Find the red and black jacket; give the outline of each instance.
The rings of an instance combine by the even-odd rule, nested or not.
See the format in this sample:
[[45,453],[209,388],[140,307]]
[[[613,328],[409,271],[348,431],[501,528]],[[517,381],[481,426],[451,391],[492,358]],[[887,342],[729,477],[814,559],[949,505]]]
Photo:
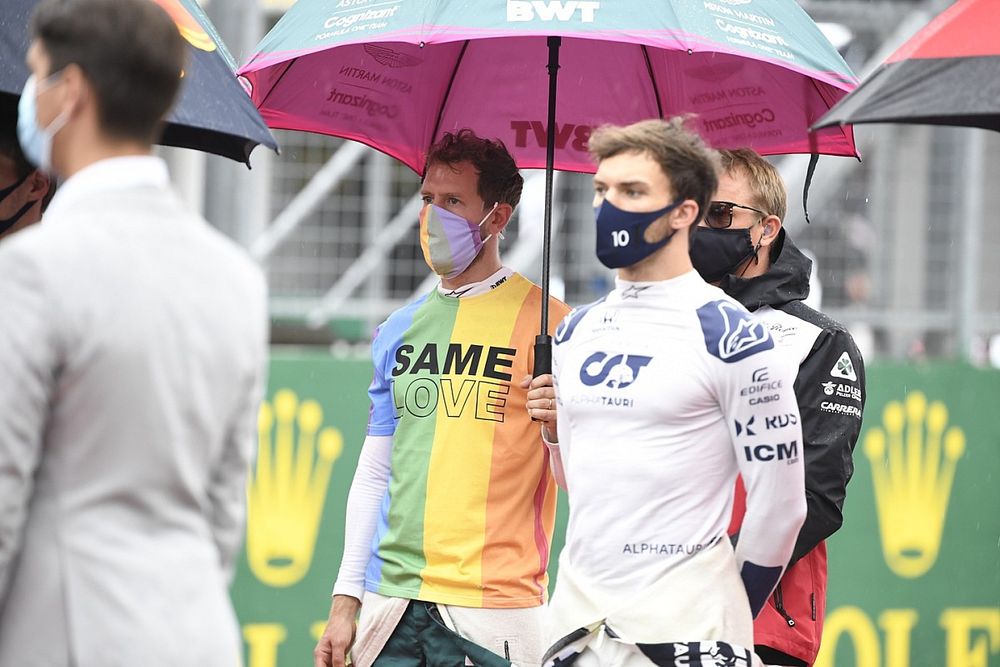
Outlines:
[[[814,337],[805,357],[801,360],[795,386],[802,426],[807,516],[797,540],[790,565],[754,624],[755,643],[812,665],[819,650],[826,601],[827,557],[824,540],[841,527],[846,487],[853,472],[852,453],[860,432],[865,393],[864,362],[850,334],[843,326],[801,302],[808,294],[811,263],[782,232],[780,255],[765,275],[749,279],[727,276],[719,286],[752,312],[766,306],[777,312],[771,314],[781,321],[782,335]],[[742,484],[738,484],[730,533],[737,535],[745,507]],[[850,362],[849,374],[840,361],[846,352]]]

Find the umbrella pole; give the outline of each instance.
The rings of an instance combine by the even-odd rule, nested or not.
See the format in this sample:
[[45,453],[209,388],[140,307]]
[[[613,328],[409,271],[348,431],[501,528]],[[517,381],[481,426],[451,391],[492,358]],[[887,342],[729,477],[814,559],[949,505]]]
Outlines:
[[561,45],[561,37],[551,36],[547,40],[549,58],[547,67],[549,75],[545,184],[541,286],[542,290],[542,298],[540,322],[540,332],[536,337],[534,347],[533,377],[551,373],[552,337],[548,334],[550,269],[551,224],[554,166],[557,77],[559,66],[559,49]]

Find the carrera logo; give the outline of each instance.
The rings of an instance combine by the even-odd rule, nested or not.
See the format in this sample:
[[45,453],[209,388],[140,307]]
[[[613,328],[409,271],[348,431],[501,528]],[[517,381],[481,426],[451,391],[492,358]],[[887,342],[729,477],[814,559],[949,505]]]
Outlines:
[[555,20],[564,22],[573,20],[578,11],[581,23],[593,23],[595,19],[595,13],[601,7],[601,2],[590,0],[507,0],[507,22],[524,22],[536,20],[547,21]]
[[638,355],[627,355],[619,354],[609,358],[604,352],[596,352],[586,359],[580,370],[580,379],[584,385],[593,387],[603,383],[605,386],[616,389],[622,389],[634,383],[641,369],[649,364],[653,357]]
[[797,441],[792,441],[789,443],[779,443],[776,445],[762,444],[754,446],[745,446],[744,450],[747,461],[755,461],[768,462],[773,460],[784,461],[792,463],[798,460],[798,448]]
[[821,404],[820,409],[824,412],[835,414],[840,414],[854,417],[859,420],[862,418],[862,413],[860,408],[856,406],[850,406],[844,405],[838,402],[830,401],[823,401]]

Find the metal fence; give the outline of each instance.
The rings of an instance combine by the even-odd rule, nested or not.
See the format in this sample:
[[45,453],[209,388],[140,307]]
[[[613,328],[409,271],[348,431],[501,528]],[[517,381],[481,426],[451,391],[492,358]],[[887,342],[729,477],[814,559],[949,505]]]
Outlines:
[[[833,157],[821,160],[814,190],[832,194],[811,198],[811,225],[801,222],[801,181],[792,181],[798,172],[777,160],[789,177],[789,233],[816,258],[816,275],[822,309],[852,327],[869,356],[914,357],[958,357],[964,348],[963,329],[975,339],[968,345],[975,360],[985,359],[987,341],[1000,330],[1000,267],[992,259],[1000,248],[1000,227],[988,218],[970,227],[969,198],[981,197],[979,219],[997,209],[999,193],[987,175],[1000,167],[1000,139],[986,132],[943,128],[883,126],[858,130],[865,149],[862,163]],[[416,215],[396,221],[399,239],[380,256],[362,258],[366,249],[379,242],[387,226],[420,189],[416,174],[369,149],[358,149],[357,160],[267,258],[274,317],[285,326],[278,333],[296,340],[309,325],[320,325],[328,338],[365,340],[376,322],[426,288],[428,274],[416,238]],[[594,259],[590,180],[586,175],[559,174],[555,203],[558,225],[553,246],[552,270],[557,292],[571,305],[588,302],[609,290],[613,277]],[[284,132],[278,136],[284,151],[272,168],[271,217],[276,218],[346,142],[314,135]],[[528,172],[524,200],[502,246],[506,258],[529,277],[538,276],[537,230],[541,217],[540,172]],[[362,275],[354,290],[324,304],[324,298],[349,270]],[[982,167],[969,174],[969,151],[974,144],[983,152]],[[970,322],[963,322],[962,302],[970,288],[975,290]],[[962,281],[967,263],[978,267],[971,285]],[[971,249],[965,235],[976,229]]]
[[[1000,250],[1000,226],[990,219],[1000,196],[989,175],[1000,169],[1000,137],[983,131],[885,125],[856,128],[863,159],[822,158],[809,196],[811,224],[805,225],[801,212],[805,159],[799,156],[775,159],[789,186],[789,213],[784,223],[799,245],[815,256],[815,299],[826,313],[850,326],[868,358],[964,357],[986,364],[990,340],[1000,366],[1000,263],[992,260]],[[219,222],[232,207],[212,203],[229,193],[212,193],[212,176],[218,169],[210,165],[206,195],[208,218],[247,243],[269,273],[275,342],[364,345],[379,320],[432,285],[416,238],[419,178],[405,167],[369,149],[333,138],[292,132],[276,132],[282,155],[266,159],[256,181],[264,191],[246,217],[260,215],[271,223],[248,232],[231,219]],[[553,291],[572,306],[593,300],[611,288],[612,276],[595,259],[590,177],[557,173],[552,263]],[[817,20],[843,20],[855,28],[855,38],[844,55],[859,73],[887,56],[887,49],[919,27],[943,3],[930,1],[921,15],[913,2],[802,2]],[[540,172],[527,172],[523,200],[501,246],[505,262],[536,280],[539,272],[542,184]]]

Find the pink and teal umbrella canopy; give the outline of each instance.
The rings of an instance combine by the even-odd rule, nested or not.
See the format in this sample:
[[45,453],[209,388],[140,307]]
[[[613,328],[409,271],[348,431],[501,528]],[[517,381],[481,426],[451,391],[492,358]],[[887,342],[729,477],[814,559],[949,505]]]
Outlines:
[[556,111],[554,168],[588,173],[594,169],[586,150],[590,130],[604,123],[625,124],[648,118],[696,113],[693,125],[713,147],[752,147],[762,154],[813,153],[856,156],[851,128],[834,127],[809,135],[808,128],[857,84],[854,74],[804,11],[792,0],[341,0],[299,0],[268,34],[240,72],[249,84],[253,101],[270,127],[328,134],[367,143],[422,173],[427,148],[445,132],[471,126],[480,136],[503,139],[521,168],[545,168],[548,93],[547,36],[562,37]]

